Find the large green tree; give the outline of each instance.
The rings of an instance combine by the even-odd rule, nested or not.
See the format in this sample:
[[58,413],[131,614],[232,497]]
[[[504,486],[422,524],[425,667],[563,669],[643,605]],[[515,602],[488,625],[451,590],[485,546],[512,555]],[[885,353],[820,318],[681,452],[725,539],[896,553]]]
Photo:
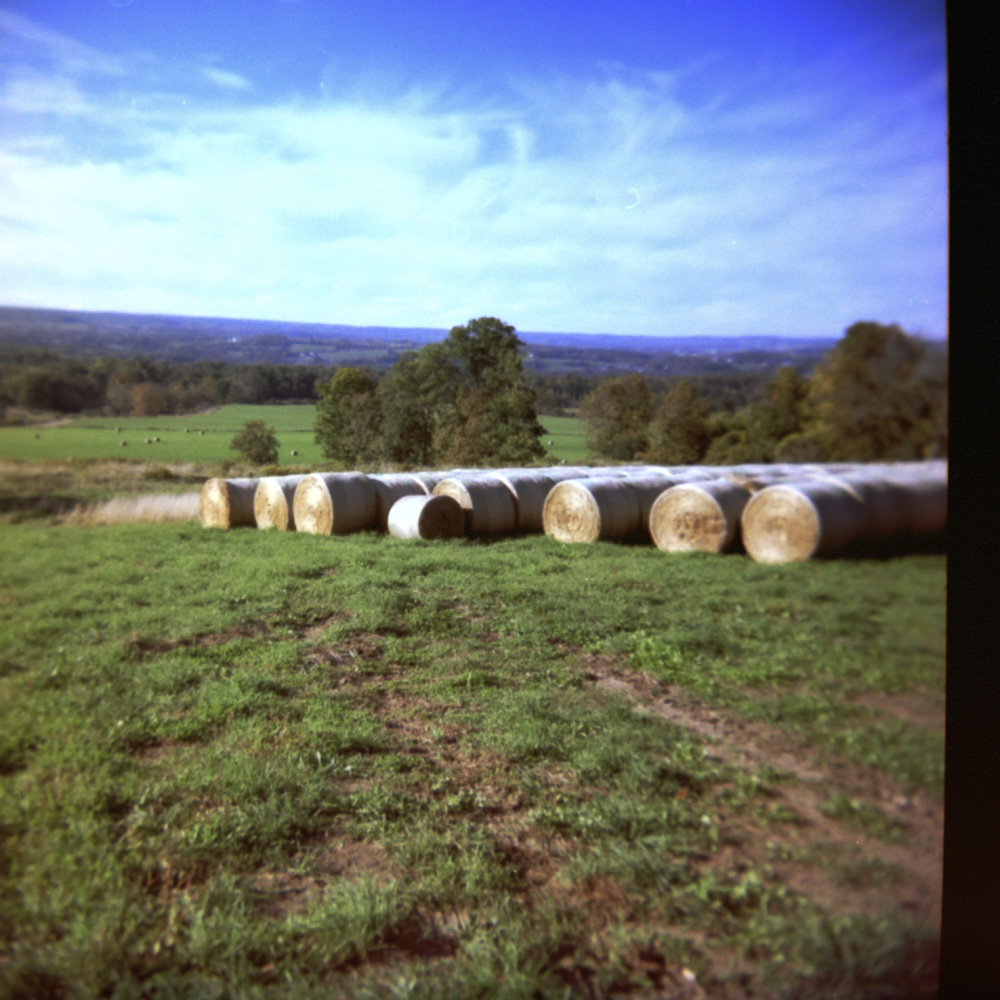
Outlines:
[[460,373],[445,341],[427,345],[417,352],[406,352],[395,363],[387,376],[380,382],[378,391],[383,413],[382,431],[383,451],[389,461],[408,467],[428,466],[437,463],[439,425],[454,406],[461,389]]
[[699,397],[697,390],[689,380],[681,380],[667,393],[652,419],[649,431],[650,446],[645,456],[648,461],[668,465],[684,465],[696,463],[702,459],[709,441],[707,421],[709,414],[708,404]]
[[815,414],[805,433],[827,457],[847,460],[912,459],[926,456],[939,447],[944,432],[946,393],[942,375],[929,364],[927,343],[905,333],[899,326],[867,321],[854,323],[814,372],[810,383],[810,401]]
[[375,380],[369,373],[358,368],[345,366],[337,369],[328,381],[316,383],[319,396],[315,425],[315,439],[322,447],[323,456],[347,466],[354,467],[379,461],[382,454],[382,413]]
[[385,454],[399,464],[511,465],[525,463],[545,453],[538,439],[544,431],[538,422],[534,394],[523,368],[521,353],[523,346],[512,327],[493,317],[483,317],[452,329],[445,341],[402,356],[379,388],[383,415],[383,446]]
[[582,401],[580,412],[586,424],[585,440],[592,454],[608,459],[627,461],[637,458],[648,446],[648,427],[652,410],[652,397],[645,379],[636,372],[625,375],[605,378]]
[[481,317],[452,328],[444,345],[457,389],[453,405],[445,408],[437,425],[435,434],[437,455],[446,463],[484,465],[513,465],[525,463],[545,455],[539,439],[544,431],[537,418],[535,396],[523,367],[522,350],[525,345],[516,335],[514,327],[494,317]]

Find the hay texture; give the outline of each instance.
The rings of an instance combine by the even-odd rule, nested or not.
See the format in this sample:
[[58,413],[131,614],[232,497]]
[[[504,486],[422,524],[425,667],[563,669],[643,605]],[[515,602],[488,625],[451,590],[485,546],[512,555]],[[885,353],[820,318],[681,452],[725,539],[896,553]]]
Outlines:
[[395,537],[409,540],[416,539],[429,540],[461,537],[465,530],[465,512],[453,496],[424,494],[405,496],[395,502],[388,513],[387,526],[389,533]]
[[199,498],[198,515],[203,527],[227,530],[231,528],[243,526],[255,527],[254,498],[259,479],[228,479],[214,478],[209,480],[203,485]]
[[661,551],[670,552],[697,551],[723,552],[732,550],[738,542],[740,518],[751,494],[748,489],[727,479],[716,479],[707,481],[683,483],[672,487],[660,494],[653,504],[650,514],[649,527],[653,542]]
[[697,471],[688,471],[673,473],[647,470],[639,474],[630,475],[626,481],[635,492],[640,508],[640,522],[634,532],[633,537],[649,541],[649,523],[652,507],[661,494],[676,485],[705,478],[704,474]]
[[322,473],[305,476],[296,489],[293,502],[294,519],[298,531],[315,534],[347,534],[375,526],[377,522],[376,488],[366,475],[355,472],[341,473]]
[[466,532],[473,535],[495,535],[513,532],[518,524],[514,497],[508,487],[499,479],[485,473],[477,477],[469,476],[450,477],[437,484],[432,491],[433,495],[450,496],[456,500],[465,512]]
[[754,494],[745,506],[741,520],[741,530],[744,547],[756,562],[779,563],[804,560],[838,551],[856,540],[864,529],[867,516],[861,496],[846,483],[832,479],[808,479],[771,485]]
[[431,491],[420,478],[408,473],[399,473],[395,474],[380,474],[367,476],[375,487],[376,505],[376,517],[379,528],[383,531],[388,530],[388,521],[390,510],[397,501],[405,497],[414,496],[427,496]]
[[543,508],[543,529],[546,535],[561,542],[574,543],[591,543],[601,540],[621,540],[633,534],[641,525],[642,511],[637,493],[624,477],[594,477],[563,481],[556,484],[549,493]]
[[273,529],[280,531],[295,530],[295,525],[293,504],[295,491],[304,476],[300,475],[278,477],[264,477],[258,483],[254,498],[254,510],[257,527],[262,530]]

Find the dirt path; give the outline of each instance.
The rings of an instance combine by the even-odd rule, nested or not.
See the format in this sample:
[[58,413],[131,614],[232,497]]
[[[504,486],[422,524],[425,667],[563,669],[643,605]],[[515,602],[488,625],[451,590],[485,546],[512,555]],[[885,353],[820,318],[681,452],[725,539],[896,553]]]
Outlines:
[[[803,823],[766,829],[768,841],[803,850],[812,846],[861,861],[872,858],[903,873],[899,879],[876,880],[876,884],[839,885],[826,866],[786,862],[773,863],[774,870],[791,886],[831,909],[875,912],[897,906],[926,926],[940,928],[943,833],[942,804],[921,793],[911,795],[890,777],[838,758],[821,759],[818,753],[795,743],[786,733],[700,704],[679,689],[642,672],[623,668],[613,659],[584,655],[581,665],[590,681],[633,701],[635,711],[655,715],[697,734],[707,742],[709,757],[751,774],[772,768],[795,779],[773,787],[776,798],[799,817]],[[888,843],[823,813],[821,806],[835,790],[905,826],[905,835],[897,842]],[[751,835],[743,850],[762,853],[766,845],[753,843]]]

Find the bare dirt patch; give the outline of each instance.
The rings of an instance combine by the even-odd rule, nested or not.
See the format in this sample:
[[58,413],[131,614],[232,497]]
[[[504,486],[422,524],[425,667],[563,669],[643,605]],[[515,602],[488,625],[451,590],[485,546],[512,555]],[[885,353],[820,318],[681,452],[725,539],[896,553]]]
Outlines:
[[289,914],[304,914],[326,888],[338,880],[352,882],[360,878],[369,878],[377,885],[384,885],[399,875],[399,870],[383,847],[377,844],[353,839],[338,833],[331,833],[322,843],[316,852],[313,865],[316,874],[304,875],[283,871],[259,871],[249,879],[249,886],[254,895],[256,905],[263,914],[277,919]]
[[267,635],[269,631],[268,626],[263,623],[235,625],[219,633],[207,633],[175,639],[156,639],[147,637],[137,631],[125,642],[125,650],[132,658],[141,659],[149,655],[157,655],[169,652],[179,648],[214,648],[242,638],[259,638]]

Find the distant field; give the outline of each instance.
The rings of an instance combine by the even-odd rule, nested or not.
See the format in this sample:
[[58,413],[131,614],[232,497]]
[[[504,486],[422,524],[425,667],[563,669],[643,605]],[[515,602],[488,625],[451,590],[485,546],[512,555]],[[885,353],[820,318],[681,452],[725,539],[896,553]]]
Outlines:
[[117,457],[162,462],[220,462],[234,459],[237,454],[228,447],[230,442],[247,421],[258,419],[275,428],[279,442],[281,462],[292,462],[292,449],[299,453],[295,461],[303,464],[322,460],[321,448],[313,440],[314,405],[269,406],[235,405],[222,407],[210,413],[173,416],[82,418],[47,427],[0,427],[0,457],[22,460]]
[[[232,405],[221,407],[210,413],[173,416],[78,418],[55,426],[39,427],[0,427],[0,457],[25,461],[41,459],[89,459],[114,457],[163,462],[222,462],[237,457],[228,444],[247,421],[260,419],[276,430],[282,463],[308,464],[323,461],[321,448],[314,440],[315,407],[311,405]],[[554,459],[569,463],[583,461],[587,456],[583,435],[583,422],[574,418],[542,417],[541,422],[548,432],[543,440]],[[292,450],[299,452],[293,460]]]
[[584,438],[584,422],[577,418],[549,416],[543,416],[539,418],[547,433],[541,440],[549,452],[559,459],[569,463],[586,462],[590,457]]

